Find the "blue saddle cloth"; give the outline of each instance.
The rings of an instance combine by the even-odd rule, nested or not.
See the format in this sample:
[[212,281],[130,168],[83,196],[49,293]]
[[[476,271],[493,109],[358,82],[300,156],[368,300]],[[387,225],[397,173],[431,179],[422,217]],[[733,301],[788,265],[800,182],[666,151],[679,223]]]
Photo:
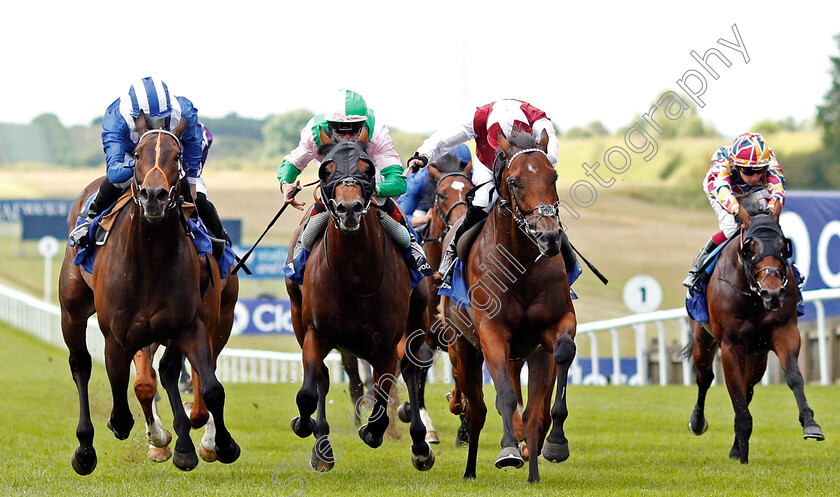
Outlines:
[[[294,283],[302,286],[306,264],[310,255],[310,251],[304,248],[291,262],[283,266],[282,270],[285,276]],[[410,285],[412,289],[416,287],[425,276],[421,272],[414,270],[409,267],[409,271],[411,279]],[[409,246],[404,252],[404,257],[406,261],[411,261],[411,250]],[[408,228],[415,240],[419,240],[419,236],[409,223]]]
[[[701,323],[709,323],[710,319],[708,311],[708,306],[706,295],[707,283],[703,281],[709,278],[705,278],[699,281],[700,290],[699,292],[693,288],[689,290],[685,302],[687,314],[695,321]],[[704,260],[704,264],[709,261],[704,271],[707,275],[711,275],[719,259],[720,254],[723,248],[731,239],[726,241],[714,249]],[[804,315],[804,304],[800,288],[798,292],[797,314],[800,316]],[[794,264],[792,260],[787,260],[794,272],[794,276],[798,282],[801,276],[798,269]]]
[[[453,269],[452,282],[451,288],[447,288],[441,287],[438,292],[439,295],[446,296],[455,302],[462,309],[468,306],[471,306],[469,292],[469,288],[467,284],[467,265],[458,258],[455,262]],[[582,274],[582,269],[577,259],[571,274],[568,277],[571,298],[576,301],[578,297],[571,286],[578,278]]]
[[[113,204],[95,218],[91,224],[89,234],[91,242],[87,247],[79,247],[73,263],[80,266],[87,272],[92,274],[98,245],[94,241],[102,218],[112,210]],[[188,218],[194,236],[193,240],[197,253],[202,256],[212,255],[212,242],[206,227],[201,219],[195,220]],[[223,256],[218,262],[221,276],[225,278],[235,259],[235,254],[230,246],[226,244]],[[82,213],[86,212],[95,195],[95,194],[86,200]],[[76,227],[84,221],[84,216],[80,215],[76,223]],[[71,241],[71,246],[76,245]]]

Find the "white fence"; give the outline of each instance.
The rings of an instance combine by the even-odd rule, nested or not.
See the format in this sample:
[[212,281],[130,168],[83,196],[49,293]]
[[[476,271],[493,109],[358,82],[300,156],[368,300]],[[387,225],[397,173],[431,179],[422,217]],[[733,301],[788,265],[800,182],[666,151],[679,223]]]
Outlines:
[[[614,384],[647,385],[649,357],[654,354],[658,359],[658,378],[661,385],[668,384],[671,362],[668,358],[666,338],[677,336],[682,345],[688,338],[688,324],[685,308],[678,308],[600,321],[578,324],[578,358],[583,355],[583,336],[588,337],[590,344],[591,372],[584,376],[578,359],[573,363],[569,379],[570,383],[599,385]],[[268,383],[299,382],[302,377],[300,353],[234,349],[224,349],[220,357],[217,368],[221,382],[246,383]],[[48,343],[65,348],[61,332],[59,308],[22,292],[0,285],[0,320],[29,333]],[[827,385],[831,382],[829,343],[823,301],[840,299],[840,288],[803,292],[804,301],[814,304],[816,311],[817,346],[820,384]],[[622,375],[620,365],[620,329],[630,328],[635,338],[636,374],[628,378]],[[88,347],[93,358],[104,363],[104,341],[94,316],[88,322]],[[611,342],[613,373],[609,379],[600,372],[599,340],[607,336]],[[444,353],[430,371],[429,382],[452,382],[451,365]],[[340,356],[333,351],[326,359],[333,382],[343,381]],[[648,324],[656,329],[657,347],[655,351],[649,350]],[[683,362],[683,384],[691,384],[690,364]],[[522,380],[527,381],[526,370]]]

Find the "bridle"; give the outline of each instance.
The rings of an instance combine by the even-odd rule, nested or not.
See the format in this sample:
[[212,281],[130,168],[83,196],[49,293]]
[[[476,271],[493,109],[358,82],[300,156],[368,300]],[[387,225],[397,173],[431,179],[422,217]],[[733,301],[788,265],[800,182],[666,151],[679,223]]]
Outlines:
[[[162,129],[152,129],[145,132],[138,141],[138,145],[148,135],[153,134],[157,134],[157,142],[155,146],[155,162],[154,167],[147,172],[143,178],[142,182],[138,181],[136,173],[136,168],[133,177],[131,196],[135,203],[139,206],[141,203],[138,194],[142,186],[153,172],[158,172],[163,176],[168,191],[166,208],[164,209],[169,210],[177,205],[177,199],[175,194],[178,186],[178,181],[171,185],[166,174],[160,166],[161,140],[162,135],[167,135],[174,139],[178,148],[179,152],[178,156],[176,160],[178,168],[178,178],[180,179],[183,173],[183,158],[180,152],[181,148],[181,143],[179,138],[172,132]],[[138,155],[135,151],[135,161]]]
[[444,175],[437,181],[435,189],[435,196],[434,207],[438,217],[443,222],[444,228],[440,237],[432,239],[430,238],[425,238],[424,241],[442,243],[443,239],[446,235],[453,225],[450,221],[451,214],[455,208],[461,205],[467,206],[467,200],[459,200],[451,205],[448,209],[443,209],[441,201],[445,196],[437,191],[444,179],[455,177],[460,177],[465,179],[467,183],[471,184],[470,178],[462,172],[452,172]]
[[[782,282],[782,286],[786,288],[788,281],[788,265],[787,258],[776,247],[779,238],[785,239],[787,252],[791,254],[791,241],[785,238],[779,228],[775,226],[761,226],[754,232],[771,233],[775,236],[771,239],[767,235],[759,237],[753,235],[747,236],[742,230],[740,250],[745,273],[751,292],[758,295],[764,283],[770,276],[777,276]],[[783,263],[781,268],[769,265],[755,271],[755,265],[768,256],[772,256]],[[743,249],[751,241],[755,242],[759,249],[755,255],[749,259],[743,257]],[[764,276],[759,279],[763,272]]]
[[[532,229],[528,219],[534,215],[538,216],[537,225],[540,219],[547,218],[553,220],[558,224],[561,233],[566,232],[566,227],[562,223],[559,216],[559,200],[553,204],[546,204],[541,202],[527,211],[523,211],[516,198],[512,187],[514,179],[508,176],[507,181],[507,187],[510,199],[506,199],[499,194],[499,206],[510,212],[517,227],[534,239],[537,239],[538,232]],[[515,159],[524,154],[531,153],[539,153],[547,157],[546,152],[540,149],[534,148],[529,148],[518,151],[506,160],[506,168],[509,169]]]

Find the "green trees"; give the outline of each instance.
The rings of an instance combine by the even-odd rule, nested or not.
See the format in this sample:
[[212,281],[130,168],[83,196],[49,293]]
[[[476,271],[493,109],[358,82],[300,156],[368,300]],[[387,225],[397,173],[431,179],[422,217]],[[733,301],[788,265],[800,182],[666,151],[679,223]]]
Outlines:
[[271,116],[266,122],[262,129],[262,138],[263,142],[262,157],[264,159],[281,158],[296,147],[300,140],[300,133],[304,126],[314,114],[310,111],[305,109],[299,109],[282,114]]
[[[832,82],[829,90],[824,97],[825,101],[823,105],[817,107],[817,124],[823,129],[823,142],[827,148],[831,150],[835,156],[840,155],[840,57],[834,56],[830,58],[832,64],[831,71]],[[835,38],[840,46],[840,35],[836,35]]]

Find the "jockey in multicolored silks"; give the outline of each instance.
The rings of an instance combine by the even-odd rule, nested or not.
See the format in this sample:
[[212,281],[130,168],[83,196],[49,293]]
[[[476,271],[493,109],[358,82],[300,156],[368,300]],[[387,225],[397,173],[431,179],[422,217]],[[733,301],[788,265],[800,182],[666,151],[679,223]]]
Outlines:
[[[373,110],[369,108],[362,96],[352,90],[337,90],[328,100],[324,113],[315,116],[309,120],[302,130],[299,145],[285,157],[278,167],[277,175],[285,202],[302,211],[305,204],[290,195],[299,184],[297,178],[304,168],[313,160],[319,165],[323,158],[318,153],[319,147],[324,144],[323,136],[332,142],[347,140],[366,142],[366,151],[373,161],[376,169],[376,182],[374,195],[388,214],[408,231],[408,243],[404,248],[410,247],[409,267],[428,276],[434,273],[427,262],[424,251],[408,228],[405,220],[391,197],[397,197],[406,192],[406,181],[402,175],[403,169],[388,129],[384,124],[376,121]],[[326,222],[326,213],[321,205],[316,205],[312,218],[299,239],[305,247],[315,239]],[[403,237],[398,234],[395,239],[399,242]],[[393,237],[393,232],[386,229]]]
[[215,208],[207,198],[207,189],[200,174],[213,136],[199,123],[197,111],[190,100],[184,97],[172,95],[164,81],[150,77],[144,77],[131,85],[126,95],[115,100],[107,109],[102,122],[102,142],[106,157],[107,179],[102,183],[98,192],[88,208],[87,217],[70,235],[70,240],[84,248],[90,243],[89,232],[92,220],[117,200],[123,190],[132,182],[134,162],[133,154],[140,137],[136,130],[135,120],[143,111],[149,128],[175,129],[183,119],[188,125],[180,138],[188,188],[182,188],[182,194],[187,201],[195,200],[199,215],[213,236],[225,239],[225,233]]
[[701,251],[683,284],[690,289],[696,286],[702,274],[700,269],[706,256],[738,230],[739,224],[736,220],[736,215],[743,223],[751,217],[741,206],[739,200],[749,196],[756,199],[762,207],[773,212],[774,217],[778,220],[785,198],[785,182],[783,174],[774,153],[759,133],[744,133],[736,138],[731,146],[719,148],[712,156],[711,167],[704,180],[703,187],[710,203],[718,218],[720,231],[713,236]]
[[[497,199],[498,195],[494,179],[494,172],[499,155],[498,142],[499,133],[508,138],[514,131],[530,132],[538,140],[544,130],[548,134],[547,156],[552,165],[556,167],[558,152],[558,142],[553,124],[543,111],[526,102],[507,98],[478,107],[470,120],[452,128],[436,132],[423,142],[408,163],[411,168],[424,167],[430,162],[442,156],[460,144],[475,139],[476,160],[473,167],[473,183],[477,186],[463,221],[457,229],[442,258],[439,271],[443,278],[442,289],[451,286],[452,270],[456,257],[457,242],[463,234],[487,216]],[[564,232],[561,249],[568,272],[576,264],[576,257]]]

